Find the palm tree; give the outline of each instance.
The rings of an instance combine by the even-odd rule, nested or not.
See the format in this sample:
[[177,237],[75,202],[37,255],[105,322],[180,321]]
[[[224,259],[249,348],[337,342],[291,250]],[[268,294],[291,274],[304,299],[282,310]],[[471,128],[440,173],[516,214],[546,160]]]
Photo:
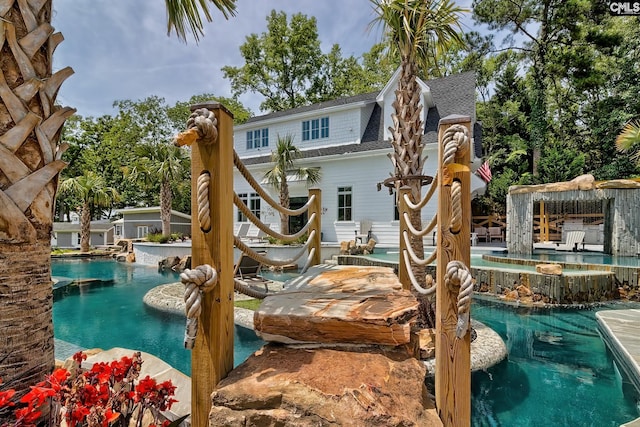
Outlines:
[[[423,166],[423,126],[420,101],[421,91],[416,79],[419,68],[427,70],[437,65],[436,57],[453,44],[463,45],[463,40],[457,29],[460,29],[459,15],[466,10],[457,7],[451,0],[370,0],[373,4],[377,16],[373,22],[382,25],[389,44],[389,53],[399,55],[401,59],[401,69],[394,105],[392,137],[391,143],[393,150],[391,159],[394,169],[396,192],[403,185],[411,188],[410,198],[416,204],[421,197]],[[422,238],[418,236],[411,236],[411,248],[421,259],[424,255]],[[425,278],[424,267],[412,262],[411,267],[415,277],[423,282]],[[420,212],[411,211],[410,218],[412,225],[421,230],[421,217]]]
[[[300,179],[306,180],[307,186],[310,186],[319,182],[321,177],[320,169],[316,167],[296,167],[295,160],[301,157],[301,151],[293,144],[293,136],[288,134],[284,138],[278,135],[276,149],[271,153],[272,168],[266,172],[264,176],[270,184],[279,189],[279,200],[282,207],[289,208],[290,204],[289,189],[287,180],[287,176],[295,175]],[[288,216],[280,212],[281,230],[281,234],[289,234],[289,229]]]
[[[75,110],[56,106],[57,92],[61,85],[74,71],[68,67],[52,73],[52,56],[56,47],[64,38],[51,27],[52,0],[35,1],[0,1],[0,47],[2,51],[0,70],[0,255],[0,375],[4,387],[15,388],[21,395],[54,367],[52,308],[52,292],[50,268],[50,239],[55,196],[57,188],[58,174],[65,164],[60,158],[66,147],[58,144],[61,126]],[[181,39],[185,39],[187,25],[197,40],[202,31],[201,10],[207,20],[211,20],[208,3],[212,3],[226,16],[235,14],[235,0],[166,0],[168,14],[169,30],[173,28]]]
[[168,237],[171,233],[171,219],[172,197],[171,182],[181,179],[188,175],[190,168],[190,159],[187,153],[181,148],[171,144],[148,143],[139,145],[136,151],[138,158],[134,163],[132,168],[128,174],[129,178],[133,180],[138,180],[142,179],[147,185],[153,185],[160,182],[160,210],[162,226],[162,234]]
[[633,152],[632,158],[639,167],[640,165],[640,121],[633,121],[627,123],[620,134],[616,137],[616,148],[621,152]]
[[104,207],[109,207],[115,202],[119,201],[120,197],[116,189],[107,186],[104,178],[92,171],[89,171],[80,176],[72,178],[68,178],[62,181],[59,190],[61,194],[65,194],[72,197],[81,204],[78,208],[80,216],[80,238],[81,252],[88,252],[90,249],[90,226],[93,210]]

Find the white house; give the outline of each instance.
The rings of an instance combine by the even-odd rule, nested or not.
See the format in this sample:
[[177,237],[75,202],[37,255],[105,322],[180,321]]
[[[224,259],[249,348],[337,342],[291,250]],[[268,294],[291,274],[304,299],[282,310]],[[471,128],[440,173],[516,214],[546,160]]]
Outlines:
[[[398,215],[395,206],[395,196],[390,195],[387,189],[377,191],[377,184],[389,177],[394,169],[387,155],[391,152],[390,133],[392,106],[399,76],[399,69],[381,91],[349,97],[251,118],[245,123],[234,127],[234,149],[259,183],[271,165],[270,154],[276,147],[278,136],[292,135],[296,146],[302,151],[303,157],[297,161],[299,166],[319,167],[322,175],[321,182],[317,185],[322,191],[322,238],[326,243],[354,239],[354,234],[365,234],[370,231],[372,236],[381,245],[398,247]],[[424,175],[435,175],[437,159],[437,126],[440,119],[453,114],[470,116],[473,124],[473,171],[478,166],[481,153],[480,126],[475,121],[475,76],[472,71],[424,82],[419,80],[422,91],[423,119],[425,124],[424,153],[427,157],[423,171]],[[236,169],[234,173],[234,189],[247,206],[266,223],[279,224],[279,214],[262,201]],[[308,190],[304,182],[296,181],[294,176],[290,182],[291,208],[302,206],[307,200]],[[437,211],[437,199],[435,195],[423,210],[423,221],[430,221]],[[472,173],[472,190],[483,187],[485,183]],[[235,208],[236,227],[247,219]],[[274,199],[278,200],[278,190],[263,183]],[[297,229],[296,224],[292,222],[292,229]]]
[[[119,209],[117,212],[122,215],[122,218],[113,222],[115,229],[115,237],[116,241],[122,238],[133,239],[140,239],[144,238],[150,233],[162,231],[162,223],[160,215],[160,206],[143,207]],[[171,220],[170,218],[171,233],[180,233],[187,235],[191,235],[191,216],[175,210],[171,210]]]

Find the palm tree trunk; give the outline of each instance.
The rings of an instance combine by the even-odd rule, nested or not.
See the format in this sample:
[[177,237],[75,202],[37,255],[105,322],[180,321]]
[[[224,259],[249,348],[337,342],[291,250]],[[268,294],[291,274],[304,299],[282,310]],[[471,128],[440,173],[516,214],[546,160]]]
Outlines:
[[88,202],[84,202],[81,208],[80,217],[80,246],[81,252],[90,252],[90,233],[91,211]]
[[[282,207],[289,208],[290,204],[290,198],[288,186],[285,176],[281,178],[280,191],[280,203]],[[280,212],[281,228],[281,234],[289,234],[289,216]]]
[[0,136],[0,251],[0,378],[4,380],[3,388],[15,388],[21,394],[51,371],[54,365],[52,311],[52,290],[50,274],[50,244],[52,220],[58,173],[66,164],[59,159],[58,141],[60,129],[67,117],[74,113],[74,109],[55,107],[55,99],[60,86],[73,72],[69,67],[52,74],[51,54],[63,38],[50,26],[52,7],[51,0],[38,1],[0,1]]
[[171,232],[171,214],[172,196],[170,183],[167,179],[163,179],[161,183],[160,200],[160,205],[162,228],[162,234],[166,236],[170,236]]

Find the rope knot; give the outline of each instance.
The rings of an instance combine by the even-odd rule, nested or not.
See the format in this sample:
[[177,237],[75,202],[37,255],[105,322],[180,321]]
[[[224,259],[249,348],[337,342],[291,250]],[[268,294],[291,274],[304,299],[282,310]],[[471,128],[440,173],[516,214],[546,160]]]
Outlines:
[[201,108],[194,111],[190,116],[187,122],[187,129],[195,128],[201,140],[206,144],[212,144],[216,142],[218,136],[217,123],[217,119],[214,113],[205,108]]
[[463,338],[466,334],[468,330],[469,324],[471,296],[473,289],[472,277],[466,265],[460,261],[456,260],[448,262],[445,275],[445,284],[450,292],[458,292],[457,304],[458,318],[456,329],[456,334],[457,338]]
[[453,163],[456,156],[460,156],[465,154],[469,148],[470,144],[468,130],[465,126],[458,124],[450,126],[444,133],[443,140],[444,147],[443,162],[444,166]]
[[211,290],[217,285],[218,277],[217,271],[210,266],[206,264],[192,269],[187,269],[183,271],[180,276],[181,281],[185,286],[184,298],[187,321],[184,344],[186,349],[192,349],[194,345],[197,332],[198,317],[201,313],[202,307],[202,294]]

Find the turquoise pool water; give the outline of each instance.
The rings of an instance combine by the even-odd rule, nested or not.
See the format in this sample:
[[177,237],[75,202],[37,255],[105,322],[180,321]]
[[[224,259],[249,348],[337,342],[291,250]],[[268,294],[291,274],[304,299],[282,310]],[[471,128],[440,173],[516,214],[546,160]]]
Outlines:
[[640,304],[628,303],[617,303],[600,307],[593,310],[575,310],[519,308],[489,301],[475,299],[472,308],[472,316],[489,326],[501,335],[508,348],[508,359],[484,372],[474,373],[472,377],[472,426],[595,426],[617,426],[639,417],[638,394],[633,386],[620,375],[607,348],[598,333],[595,312],[600,309],[625,308],[639,308]]
[[[76,279],[96,279],[101,281],[83,286],[60,287],[54,291],[53,317],[55,338],[85,348],[104,348],[121,347],[140,350],[157,356],[185,374],[190,375],[191,363],[191,352],[183,348],[183,340],[185,323],[183,317],[164,313],[146,307],[142,300],[145,293],[157,285],[179,281],[178,275],[173,273],[161,275],[156,268],[126,263],[120,263],[110,260],[52,260],[52,275],[60,280],[60,284]],[[263,341],[257,338],[253,331],[237,326],[234,349],[234,364],[239,364],[262,345]]]
[[[620,376],[609,353],[597,332],[594,310],[550,310],[517,308],[483,300],[474,300],[471,315],[499,332],[510,350],[508,359],[485,372],[474,373],[472,377],[472,426],[558,426],[618,426],[639,416],[637,404],[639,398],[634,388]],[[54,325],[56,338],[87,348],[94,347],[109,348],[115,346],[139,349],[156,355],[186,374],[190,374],[190,353],[183,348],[184,321],[178,316],[168,315],[146,308],[142,302],[143,295],[154,286],[178,280],[176,274],[160,275],[155,268],[108,261],[56,261],[52,263],[53,275],[67,280],[86,278],[101,279],[103,285],[55,290]],[[244,360],[263,344],[252,331],[236,327],[235,365]],[[640,304],[615,304],[599,308],[640,308]]]

